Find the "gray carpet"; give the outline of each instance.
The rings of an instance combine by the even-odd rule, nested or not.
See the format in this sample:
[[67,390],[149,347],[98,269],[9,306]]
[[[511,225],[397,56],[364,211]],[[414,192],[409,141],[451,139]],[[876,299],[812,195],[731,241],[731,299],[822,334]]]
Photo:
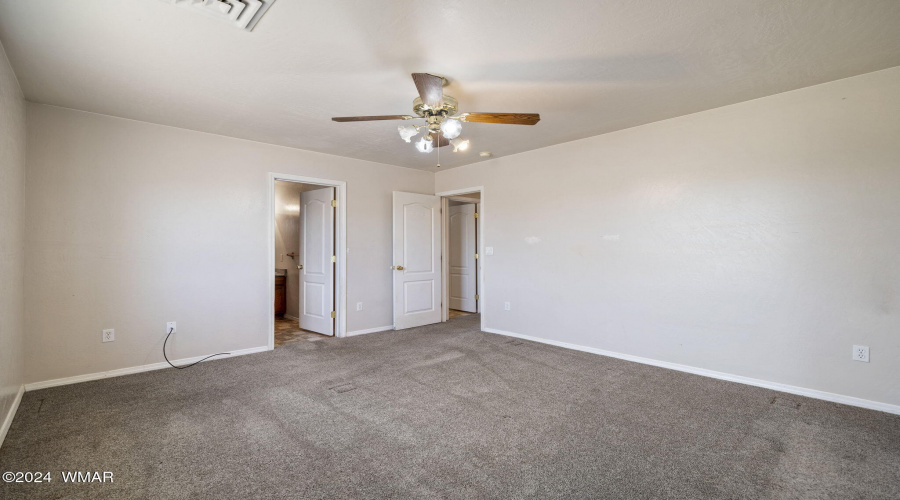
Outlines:
[[[0,471],[52,471],[54,479],[50,484],[0,485],[2,499],[84,499],[366,498],[475,499],[479,498],[690,499],[900,499],[900,417],[479,332],[477,315],[423,328],[289,345],[271,352],[206,363],[185,371],[165,370],[26,393],[0,455]],[[114,484],[64,484],[59,471],[113,471]]]

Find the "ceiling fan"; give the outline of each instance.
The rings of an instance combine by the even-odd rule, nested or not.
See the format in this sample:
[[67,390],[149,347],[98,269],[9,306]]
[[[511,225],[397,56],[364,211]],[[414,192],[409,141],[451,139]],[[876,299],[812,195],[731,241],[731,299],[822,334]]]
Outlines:
[[445,78],[425,73],[413,73],[412,77],[420,96],[413,100],[413,110],[415,115],[396,115],[337,117],[331,119],[336,122],[349,122],[387,120],[407,120],[424,119],[426,123],[422,125],[398,125],[399,136],[408,143],[424,128],[426,132],[415,145],[417,150],[424,153],[430,153],[436,147],[453,145],[453,151],[464,151],[469,147],[469,141],[458,138],[462,130],[461,122],[469,122],[524,125],[534,125],[541,119],[538,113],[482,113],[470,112],[457,115],[458,107],[457,100],[451,96],[443,94],[443,87],[448,83]]

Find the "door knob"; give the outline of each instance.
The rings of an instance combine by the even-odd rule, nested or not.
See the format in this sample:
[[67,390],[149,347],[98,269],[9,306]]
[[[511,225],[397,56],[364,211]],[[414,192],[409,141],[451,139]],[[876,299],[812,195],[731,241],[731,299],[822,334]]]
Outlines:
[[397,265],[399,266],[394,266],[394,269],[398,271],[400,271],[404,270],[404,267],[401,265]]
[[301,264],[300,263],[297,267],[297,268],[302,270],[303,269],[303,265]]

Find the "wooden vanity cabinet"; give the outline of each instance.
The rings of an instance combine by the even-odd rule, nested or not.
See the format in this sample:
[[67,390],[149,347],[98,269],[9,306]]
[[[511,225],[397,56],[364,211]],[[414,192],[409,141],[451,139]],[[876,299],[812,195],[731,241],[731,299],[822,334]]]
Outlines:
[[286,308],[286,276],[275,276],[275,314],[280,316],[284,315]]

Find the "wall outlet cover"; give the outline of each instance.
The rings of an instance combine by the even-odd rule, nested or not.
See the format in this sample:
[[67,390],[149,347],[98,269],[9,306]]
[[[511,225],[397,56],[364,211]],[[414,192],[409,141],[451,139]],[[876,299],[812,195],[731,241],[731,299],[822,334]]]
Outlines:
[[356,311],[362,311],[363,309],[363,302],[357,302],[356,305]]
[[167,322],[166,327],[166,333],[170,332],[174,334],[176,331],[176,322],[172,321],[171,322]]
[[852,353],[852,359],[856,361],[869,362],[869,346],[864,346],[854,345]]
[[115,340],[115,333],[114,329],[104,329],[102,332],[102,342],[111,342]]
[[504,310],[508,311],[511,310],[511,303],[509,302],[504,302]]

